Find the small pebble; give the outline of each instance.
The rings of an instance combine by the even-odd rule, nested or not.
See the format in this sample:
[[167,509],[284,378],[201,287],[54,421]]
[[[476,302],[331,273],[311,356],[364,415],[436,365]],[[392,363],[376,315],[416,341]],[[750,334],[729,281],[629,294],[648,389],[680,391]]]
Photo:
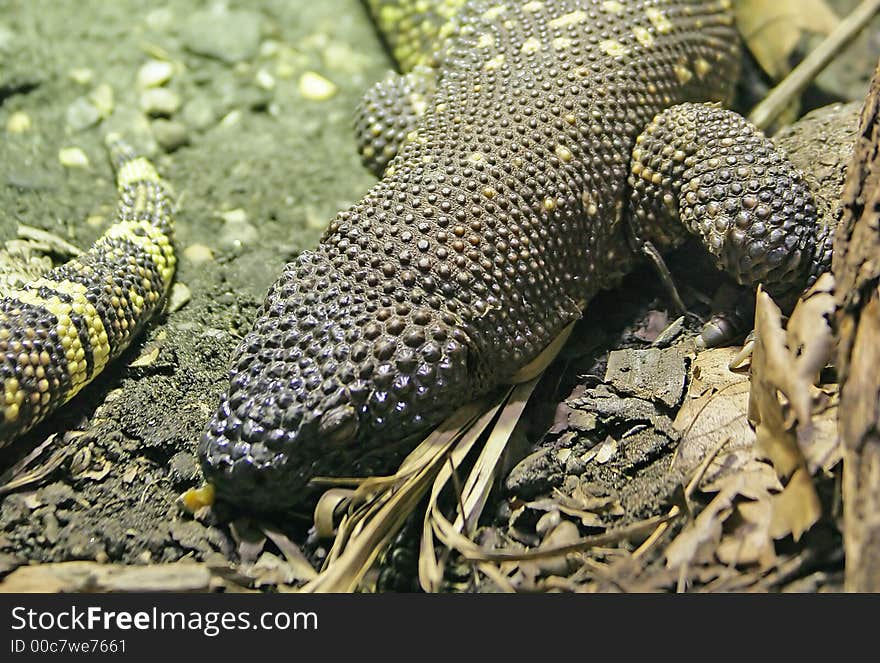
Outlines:
[[146,24],[152,29],[158,31],[165,31],[172,27],[174,23],[174,15],[170,8],[159,8],[149,12],[146,16],[145,19]]
[[301,76],[299,80],[299,91],[306,99],[319,101],[331,98],[337,91],[337,86],[331,81],[313,71],[306,71]]
[[195,53],[215,58],[231,64],[251,59],[257,55],[260,43],[262,16],[258,13],[250,11],[230,11],[218,4],[214,9],[193,12],[182,26],[181,38],[185,47]]
[[280,46],[278,41],[271,39],[267,39],[260,44],[259,51],[259,56],[262,58],[270,58],[276,56],[280,50]]
[[21,110],[13,113],[8,117],[6,125],[6,132],[9,134],[20,134],[30,131],[32,127],[32,121],[29,115]]
[[211,127],[216,121],[216,114],[210,100],[204,96],[195,96],[184,105],[181,112],[181,117],[190,127],[199,131],[204,131]]
[[191,262],[198,265],[207,262],[212,261],[214,257],[211,249],[203,244],[190,244],[183,252],[184,257]]
[[265,90],[273,90],[276,84],[275,79],[270,72],[262,68],[256,73],[255,80],[257,86]]
[[152,132],[151,122],[140,110],[134,107],[121,104],[105,122],[102,128],[108,132],[117,132],[126,137],[126,141],[134,148],[137,153],[149,157],[154,156],[159,152],[159,147]]
[[90,162],[86,154],[78,147],[67,147],[60,150],[58,154],[58,159],[62,166],[69,168],[87,168]]
[[110,116],[114,109],[114,94],[113,89],[108,83],[102,83],[95,88],[89,95],[89,99],[99,113],[102,119]]
[[284,61],[280,61],[276,66],[276,74],[279,78],[286,79],[291,79],[294,75],[296,71],[296,67],[292,63]]
[[94,104],[85,97],[77,97],[68,107],[65,115],[67,124],[69,128],[75,131],[79,131],[94,126],[101,120],[101,114]]
[[170,80],[174,73],[174,67],[172,63],[166,61],[156,60],[150,60],[142,65],[138,71],[136,80],[139,88],[143,89],[162,86]]
[[244,220],[238,219],[224,223],[219,240],[220,244],[226,247],[237,249],[255,243],[259,238],[259,234],[255,226]]
[[183,124],[179,122],[162,119],[157,119],[151,123],[152,132],[156,140],[163,149],[167,152],[172,152],[180,147],[189,143],[189,137],[187,127]]
[[183,283],[178,281],[173,284],[169,295],[168,304],[168,312],[172,313],[177,311],[184,307],[191,299],[191,290]]
[[237,208],[221,213],[220,216],[226,223],[247,223],[247,212],[243,209]]
[[535,530],[538,534],[545,535],[554,529],[562,520],[560,512],[554,509],[543,514],[539,519],[535,526]]
[[364,68],[365,59],[363,55],[354,50],[346,44],[341,42],[330,42],[322,52],[324,64],[330,69],[352,73],[360,73]]
[[227,127],[233,126],[239,122],[242,118],[242,114],[240,110],[232,110],[223,117],[220,121],[220,125]]
[[[539,548],[553,548],[573,544],[580,539],[579,529],[572,521],[562,520],[546,537]],[[569,571],[569,562],[565,553],[558,555],[538,560],[537,565],[544,575],[566,575]]]
[[170,116],[179,110],[181,103],[180,96],[175,92],[166,88],[151,88],[144,91],[140,97],[140,104],[143,111],[149,115],[156,116]]
[[87,68],[76,68],[69,71],[69,78],[80,85],[88,85],[94,80],[94,74],[92,70]]

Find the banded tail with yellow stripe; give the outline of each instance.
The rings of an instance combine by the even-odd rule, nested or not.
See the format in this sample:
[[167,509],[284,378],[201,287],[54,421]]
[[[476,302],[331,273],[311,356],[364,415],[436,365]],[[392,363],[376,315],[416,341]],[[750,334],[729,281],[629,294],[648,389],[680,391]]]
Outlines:
[[116,173],[119,200],[115,223],[85,253],[0,299],[0,386],[2,390],[0,425],[0,447],[27,431],[73,397],[123,351],[152,315],[161,308],[174,274],[173,221],[169,191],[150,162],[138,156],[116,135],[109,135],[107,144]]

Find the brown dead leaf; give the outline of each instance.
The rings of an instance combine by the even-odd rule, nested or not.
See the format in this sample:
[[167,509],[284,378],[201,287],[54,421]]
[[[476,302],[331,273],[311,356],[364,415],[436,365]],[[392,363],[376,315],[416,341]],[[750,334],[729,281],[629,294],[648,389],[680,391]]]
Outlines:
[[757,563],[763,569],[769,568],[775,565],[777,560],[773,538],[770,532],[771,527],[772,507],[770,500],[742,502],[737,505],[735,517],[740,523],[722,538],[716,553],[719,561],[729,566],[753,564]]
[[[700,490],[705,493],[732,491],[736,494],[751,500],[767,500],[771,494],[780,492],[783,488],[773,468],[766,462],[759,460],[753,454],[748,458],[743,458],[744,451],[739,451],[729,454],[719,455],[722,467],[729,468],[733,466],[734,470],[720,471],[710,478],[707,473],[707,481],[700,486]],[[727,456],[739,456],[734,463],[726,462]]]
[[733,511],[732,505],[735,494],[729,490],[720,492],[693,521],[691,521],[667,547],[665,551],[666,563],[667,568],[677,568],[703,560],[709,559],[718,546],[721,539],[723,524]]
[[298,545],[283,533],[264,525],[261,529],[264,534],[276,545],[283,554],[292,571],[299,579],[309,580],[313,579],[317,573],[308,561]]
[[821,505],[810,476],[805,466],[796,470],[781,493],[772,498],[772,521],[770,527],[771,534],[775,539],[782,538],[790,533],[795,541],[815,523],[821,515]]
[[791,56],[805,33],[827,35],[838,25],[839,18],[824,0],[737,0],[734,4],[737,26],[750,51],[763,69],[775,81],[781,80],[791,69]]
[[560,503],[573,508],[577,508],[603,514],[614,516],[619,516],[625,513],[619,501],[614,497],[607,495],[595,495],[588,491],[589,481],[579,481],[572,490],[570,496],[559,496]]
[[724,523],[734,511],[736,498],[740,495],[743,485],[747,480],[741,473],[729,475],[726,481],[720,484],[718,493],[710,502],[681,532],[669,545],[665,552],[668,568],[676,568],[698,562],[705,562],[711,560],[721,541]]
[[253,586],[257,588],[267,586],[290,585],[311,580],[318,574],[310,565],[295,565],[265,550],[253,565],[245,570],[246,575],[253,579]]
[[810,474],[814,475],[821,470],[828,473],[842,460],[843,452],[843,446],[841,438],[838,433],[838,419],[839,393],[838,385],[823,385],[821,390],[828,398],[826,405],[813,413],[812,436],[799,439],[799,444],[804,455]]
[[[738,353],[738,348],[717,348],[699,353],[693,360],[687,394],[673,424],[674,428],[681,433],[681,439],[672,466],[686,476],[691,474],[711,449],[725,441],[724,448],[728,454],[738,449],[749,449],[753,445],[754,435],[746,417],[749,386],[748,375],[729,369],[730,360]],[[717,471],[720,463],[717,459],[712,465]]]
[[[745,460],[740,460],[735,470],[721,473],[710,483],[702,487],[703,492],[717,492],[716,496],[666,549],[667,567],[674,568],[683,564],[710,560],[713,553],[721,559],[734,559],[734,554],[751,557],[754,550],[760,550],[760,534],[755,532],[755,539],[749,543],[750,547],[741,550],[721,536],[726,522],[734,513],[742,516],[741,508],[743,504],[760,503],[769,511],[773,494],[782,488],[773,468],[753,457]],[[757,512],[750,512],[747,516],[754,516],[751,522],[757,522]],[[732,454],[724,454],[717,459],[723,461],[724,457]],[[733,454],[743,454],[742,449]],[[755,502],[743,502],[744,498]]]
[[[829,357],[832,349],[832,333],[827,319],[834,307],[828,279],[822,278],[801,298],[791,318],[788,331],[783,329],[781,312],[768,295],[759,289],[756,306],[756,340],[751,369],[752,379],[748,414],[756,427],[756,450],[771,461],[785,488],[774,500],[771,531],[776,539],[791,533],[795,540],[821,517],[821,504],[810,479],[809,467],[803,449],[811,446],[825,459],[832,454],[827,443],[828,426],[820,427],[814,424],[814,412],[822,412],[828,418],[830,411],[827,394],[815,388],[814,383]],[[824,431],[825,439],[818,444],[813,443],[818,431]]]
[[825,367],[834,349],[834,336],[829,321],[836,308],[834,296],[834,279],[829,272],[820,277],[812,287],[803,295],[792,313],[786,329],[787,333],[787,344],[791,352],[797,355],[795,362],[800,378],[815,383],[821,370]]

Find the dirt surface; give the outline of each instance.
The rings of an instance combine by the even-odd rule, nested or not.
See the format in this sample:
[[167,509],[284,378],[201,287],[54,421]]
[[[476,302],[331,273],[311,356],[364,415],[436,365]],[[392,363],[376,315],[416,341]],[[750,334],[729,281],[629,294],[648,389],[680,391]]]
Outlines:
[[[287,260],[316,243],[325,224],[337,210],[358,198],[375,180],[359,163],[351,130],[353,111],[361,92],[392,65],[362,6],[355,0],[293,3],[281,0],[233,3],[171,0],[153,7],[135,1],[58,3],[47,0],[0,0],[0,129],[4,130],[0,175],[1,241],[15,237],[17,223],[44,229],[80,247],[87,247],[109,224],[115,198],[112,173],[100,140],[108,129],[121,129],[174,187],[179,201],[176,242],[180,262],[175,280],[189,291],[187,303],[157,319],[114,366],[49,421],[0,453],[1,472],[56,434],[42,455],[62,446],[70,451],[60,466],[41,482],[0,497],[0,574],[26,563],[77,560],[136,564],[235,557],[237,545],[225,523],[193,520],[178,504],[179,493],[200,483],[195,445],[225,383],[228,357],[253,318],[266,290]],[[603,381],[610,350],[625,347],[646,348],[657,334],[645,332],[674,319],[653,274],[647,269],[628,278],[621,292],[602,297],[589,309],[564,362],[548,378],[530,420],[534,438],[552,426],[558,402],[574,392],[564,407],[601,414],[623,433],[633,426],[613,419],[621,405],[614,391],[602,402],[584,391]],[[539,454],[532,467],[518,465],[506,488],[532,498],[565,484],[569,473],[590,477],[605,494],[613,492],[630,518],[641,518],[669,500],[678,480],[668,472],[674,436],[667,432],[678,396],[665,403],[640,405],[650,426],[611,463],[573,468],[557,457],[536,470],[549,451],[580,444],[577,457],[603,439],[564,440],[552,431],[540,448],[532,438],[523,449]],[[313,72],[333,83],[332,95],[303,91],[303,74]],[[302,539],[308,528],[303,520],[280,524],[294,538]],[[71,166],[66,148],[79,148],[89,163]],[[855,81],[847,97],[860,99],[869,72]],[[510,515],[502,502],[495,509],[500,523]],[[860,46],[858,61],[873,65]],[[864,44],[877,44],[876,29]],[[711,281],[699,287],[711,294]]]
[[[174,501],[182,490],[198,483],[196,442],[225,384],[228,356],[250,323],[270,283],[297,251],[314,245],[332,214],[361,195],[375,180],[359,162],[351,129],[353,110],[363,90],[391,65],[364,11],[355,0],[315,3],[265,2],[230,5],[187,0],[153,5],[136,2],[5,2],[0,17],[0,123],[23,112],[30,118],[30,130],[4,134],[0,170],[3,241],[14,237],[18,223],[45,229],[86,248],[109,224],[115,200],[114,178],[100,139],[108,127],[122,130],[172,184],[179,199],[176,237],[179,265],[175,281],[188,287],[192,297],[180,310],[160,317],[106,373],[52,419],[3,453],[4,468],[54,432],[86,431],[66,444],[88,451],[90,458],[78,476],[65,464],[42,489],[5,496],[0,513],[0,551],[19,560],[105,559],[123,561],[169,561],[226,547],[225,535],[181,516]],[[161,88],[177,98],[164,107],[148,98],[156,89],[138,85],[138,71],[151,60],[171,63],[174,74]],[[308,99],[300,91],[300,77],[311,70],[335,84],[337,92],[326,99]],[[112,115],[77,129],[90,119],[88,106],[103,85],[112,89]],[[86,168],[61,165],[59,150],[79,147],[89,159]],[[184,136],[170,153],[154,139],[172,123]]]

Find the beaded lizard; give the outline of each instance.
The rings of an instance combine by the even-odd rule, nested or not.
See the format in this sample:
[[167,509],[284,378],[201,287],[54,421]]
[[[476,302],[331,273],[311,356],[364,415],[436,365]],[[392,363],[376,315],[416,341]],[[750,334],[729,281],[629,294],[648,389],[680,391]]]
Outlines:
[[[369,0],[370,9],[405,73],[380,83],[366,95],[357,119],[362,156],[382,178],[358,203],[333,218],[318,247],[289,264],[271,289],[256,322],[235,353],[229,386],[200,443],[203,470],[222,496],[250,509],[279,509],[301,501],[306,483],[316,474],[367,474],[383,469],[419,435],[467,401],[507,382],[575,318],[596,291],[613,286],[638,260],[638,248],[647,241],[665,250],[695,232],[720,264],[744,283],[786,290],[800,286],[828,260],[831,233],[815,222],[815,209],[799,173],[753,126],[717,106],[685,102],[729,101],[738,68],[738,45],[728,0],[574,0],[399,2]],[[118,221],[87,253],[0,299],[0,379],[5,387],[0,445],[28,430],[75,394],[121,352],[161,303],[173,274],[172,222],[166,189],[151,165],[111,138],[121,197]]]
[[717,105],[684,102],[728,102],[738,73],[739,47],[729,0],[466,0],[430,2],[371,0],[367,3],[405,74],[388,78],[368,93],[357,118],[363,159],[383,177],[360,201],[332,219],[317,249],[300,254],[271,288],[254,325],[234,354],[228,388],[199,445],[203,470],[220,495],[247,509],[284,509],[302,500],[306,484],[314,475],[360,475],[382,470],[414,439],[464,403],[507,382],[573,320],[597,290],[612,286],[637,262],[639,246],[648,241],[664,250],[696,232],[720,266],[733,271],[742,283],[783,290],[802,283],[830,254],[830,232],[816,229],[814,205],[798,171],[754,127]]

